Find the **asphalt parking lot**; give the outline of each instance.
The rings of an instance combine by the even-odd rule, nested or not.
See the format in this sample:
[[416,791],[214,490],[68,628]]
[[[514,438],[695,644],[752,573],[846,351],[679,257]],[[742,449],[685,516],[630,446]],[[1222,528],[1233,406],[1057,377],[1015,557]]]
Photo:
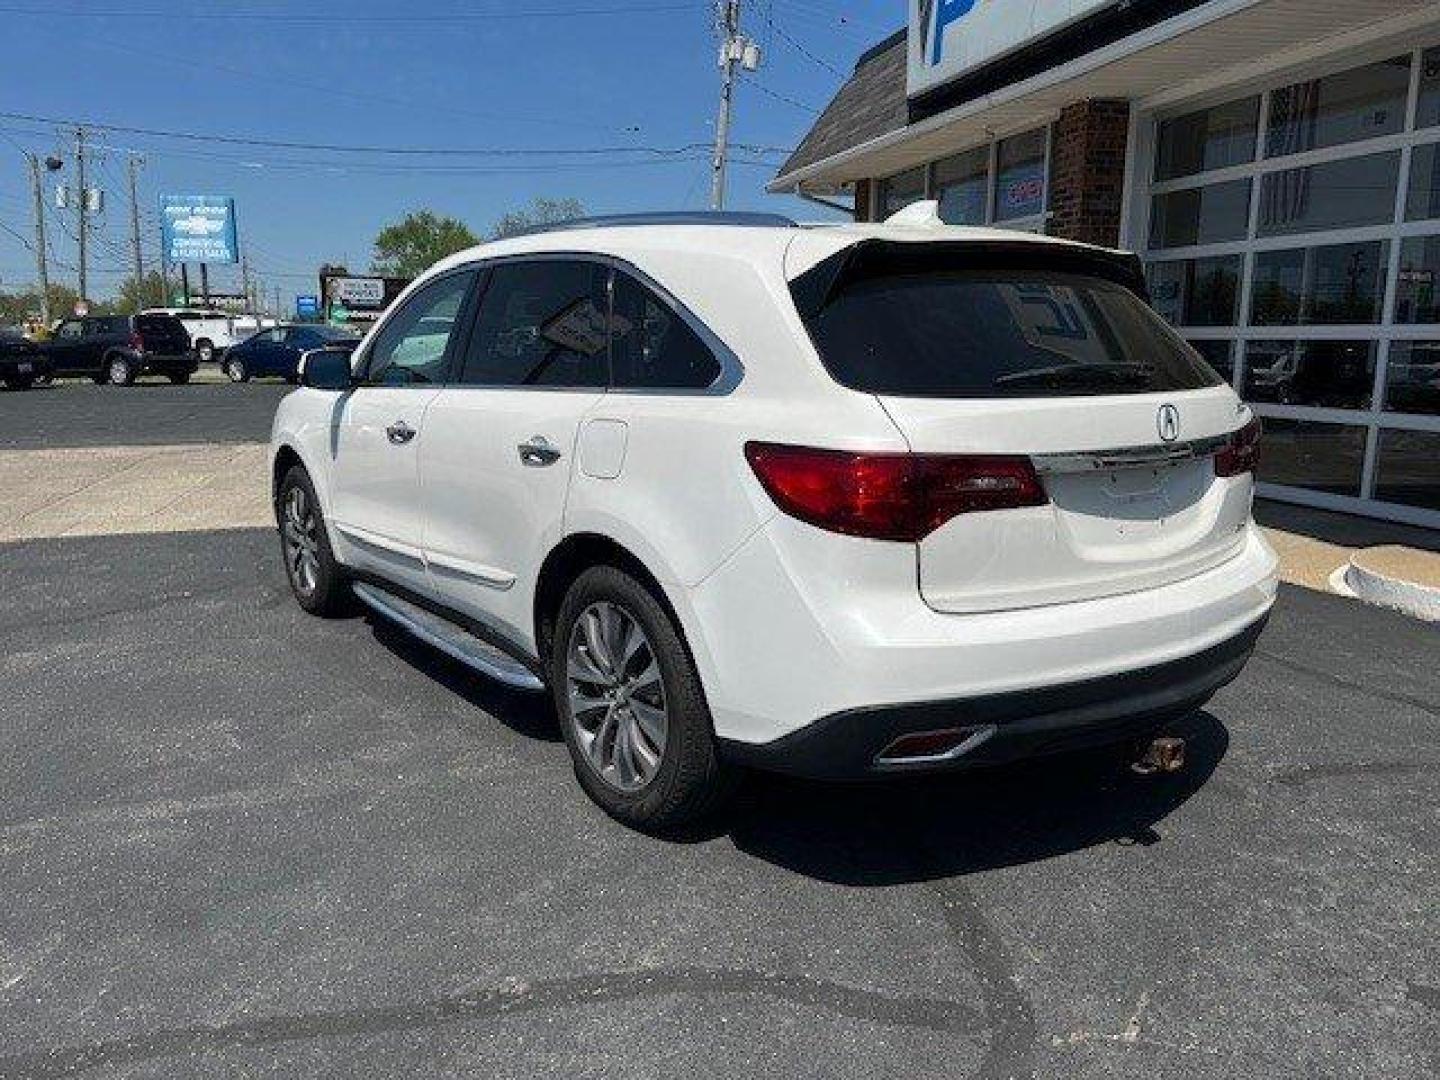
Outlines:
[[[500,1076],[1427,1077],[1440,1073],[1440,677],[1437,629],[1333,596],[1286,588],[1250,668],[1180,731],[1190,739],[1190,767],[1177,778],[1140,780],[1088,760],[886,785],[830,786],[755,777],[714,827],[682,841],[658,841],[615,826],[580,794],[544,701],[500,691],[376,621],[310,619],[290,600],[269,529],[37,537],[0,547],[0,1077]],[[4,449],[129,445],[262,440],[281,387],[73,388],[0,396]]]

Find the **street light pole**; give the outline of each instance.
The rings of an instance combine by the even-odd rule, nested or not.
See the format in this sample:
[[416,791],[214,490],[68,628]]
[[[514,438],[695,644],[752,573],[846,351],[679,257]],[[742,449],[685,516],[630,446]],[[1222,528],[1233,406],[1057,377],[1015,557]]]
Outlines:
[[76,128],[76,143],[78,238],[78,280],[79,302],[86,303],[88,295],[87,265],[88,249],[88,193],[86,183],[85,135],[84,128]]
[[42,164],[36,154],[26,154],[31,175],[33,193],[36,267],[40,297],[41,319],[44,329],[48,332],[51,322],[51,317],[44,217],[44,199]]
[[128,158],[128,181],[130,204],[132,250],[136,288],[136,308],[137,312],[145,306],[143,294],[144,288],[144,277],[137,189],[137,171],[143,160],[134,154]]
[[725,207],[728,144],[737,67],[746,71],[755,71],[759,64],[760,54],[757,44],[740,34],[741,0],[719,0],[718,19],[722,38],[719,64],[722,74],[721,96],[716,123],[716,136],[712,167],[712,209],[718,211]]
[[734,90],[735,68],[734,44],[739,26],[740,0],[720,0],[722,37],[720,59],[722,82],[720,103],[716,126],[716,136],[712,167],[712,190],[711,205],[714,210],[723,210],[725,200],[728,139]]

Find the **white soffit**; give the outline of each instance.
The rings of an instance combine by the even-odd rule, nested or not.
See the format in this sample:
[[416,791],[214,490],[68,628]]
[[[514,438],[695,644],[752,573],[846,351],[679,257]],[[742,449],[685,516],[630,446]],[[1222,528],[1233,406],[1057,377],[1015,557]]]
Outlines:
[[1144,99],[1202,79],[1211,84],[1223,82],[1219,74],[1233,69],[1238,75],[1269,58],[1373,27],[1377,38],[1432,22],[1440,27],[1440,4],[1433,0],[1217,0],[1213,3],[1188,12],[1076,60],[778,178],[768,186],[774,191],[828,188],[866,178],[889,175],[987,140],[1052,120],[1067,104],[1091,98]]

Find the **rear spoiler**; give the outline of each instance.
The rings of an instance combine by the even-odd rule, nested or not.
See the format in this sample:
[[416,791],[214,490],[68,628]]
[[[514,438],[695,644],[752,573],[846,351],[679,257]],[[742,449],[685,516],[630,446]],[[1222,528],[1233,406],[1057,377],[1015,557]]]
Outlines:
[[827,305],[840,285],[873,276],[971,269],[1053,271],[1086,274],[1115,282],[1131,291],[1148,304],[1150,298],[1141,260],[1131,253],[1089,246],[1018,241],[939,241],[919,243],[867,238],[818,263],[789,284],[801,317],[808,321]]

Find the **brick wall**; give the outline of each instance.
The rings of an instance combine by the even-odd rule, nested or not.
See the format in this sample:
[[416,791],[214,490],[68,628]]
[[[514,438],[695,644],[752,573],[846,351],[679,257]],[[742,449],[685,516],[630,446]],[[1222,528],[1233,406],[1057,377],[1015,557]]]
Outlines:
[[1109,246],[1117,246],[1120,228],[1130,105],[1124,100],[1093,99],[1074,103],[1063,110],[1054,127],[1049,192],[1050,223],[1047,232],[1058,237]]
[[856,182],[855,186],[854,209],[854,220],[858,222],[866,222],[871,221],[873,180],[863,179]]

